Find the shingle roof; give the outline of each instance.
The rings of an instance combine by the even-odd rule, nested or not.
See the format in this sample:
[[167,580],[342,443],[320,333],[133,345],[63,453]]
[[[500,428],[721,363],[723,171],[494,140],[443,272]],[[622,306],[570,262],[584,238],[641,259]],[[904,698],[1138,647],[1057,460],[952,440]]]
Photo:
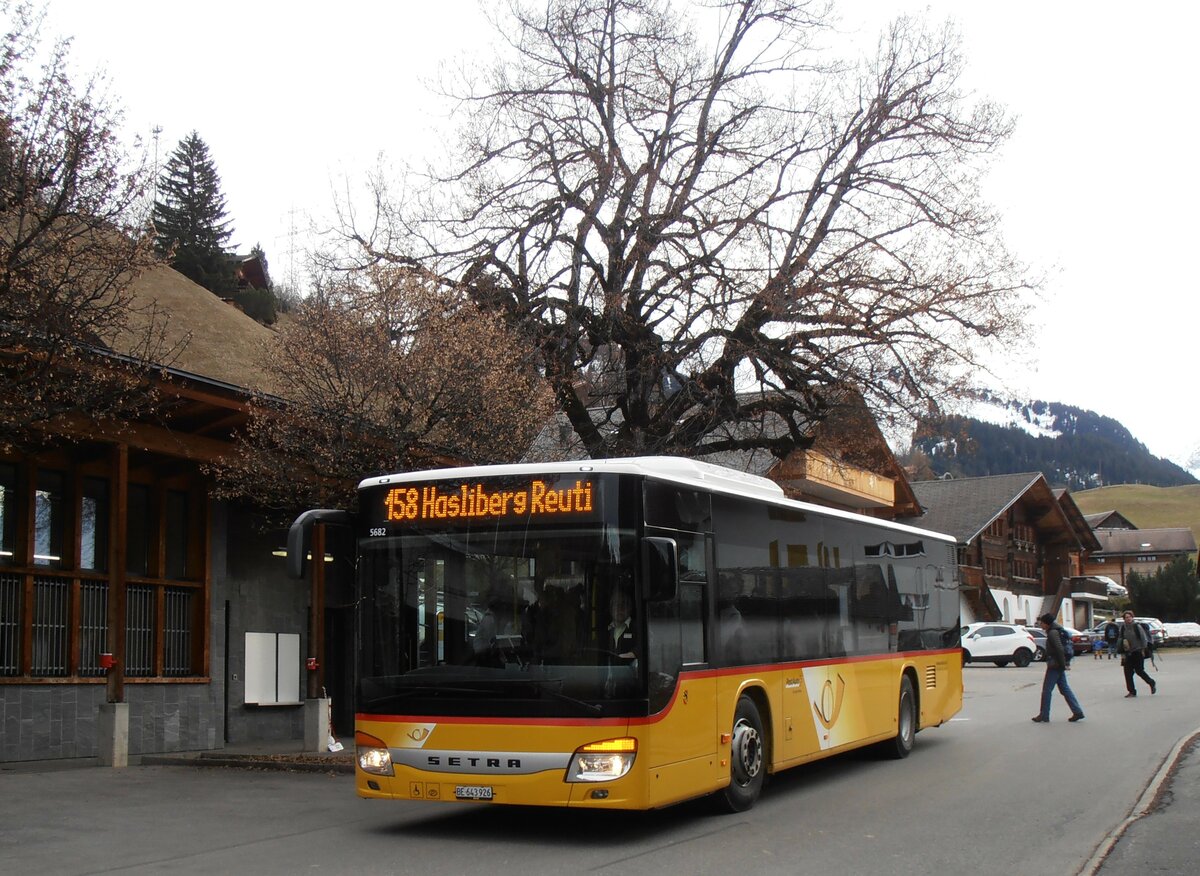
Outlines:
[[1085,520],[1092,529],[1122,529],[1133,530],[1137,529],[1136,525],[1118,511],[1111,510],[1103,512],[1085,515]]
[[174,362],[168,363],[173,369],[257,392],[277,393],[278,387],[264,355],[265,346],[274,335],[273,331],[169,267],[161,266],[143,273],[133,284],[134,307],[130,317],[130,330],[110,340],[112,349],[120,353],[128,352],[139,330],[144,330],[152,307],[157,309],[159,319],[166,318],[166,339],[169,347],[185,344]]
[[1109,555],[1120,554],[1134,555],[1139,554],[1187,553],[1196,552],[1197,546],[1194,535],[1189,528],[1167,528],[1134,530],[1120,529],[1098,529],[1095,533],[1101,545],[1100,553]]
[[943,479],[914,482],[910,485],[926,513],[915,522],[924,528],[953,535],[960,543],[968,543],[1044,476],[1039,473],[1021,473],[1017,474],[974,478]]

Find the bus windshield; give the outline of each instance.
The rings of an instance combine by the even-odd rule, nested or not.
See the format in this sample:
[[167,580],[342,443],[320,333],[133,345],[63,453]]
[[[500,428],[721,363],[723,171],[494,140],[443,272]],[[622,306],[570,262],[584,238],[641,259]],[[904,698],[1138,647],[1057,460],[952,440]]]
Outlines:
[[459,530],[406,528],[405,533],[364,539],[360,546],[360,655],[358,710],[367,714],[595,716],[631,714],[644,707],[644,669],[637,648],[642,622],[634,595],[635,533],[598,522],[571,525],[487,525]]

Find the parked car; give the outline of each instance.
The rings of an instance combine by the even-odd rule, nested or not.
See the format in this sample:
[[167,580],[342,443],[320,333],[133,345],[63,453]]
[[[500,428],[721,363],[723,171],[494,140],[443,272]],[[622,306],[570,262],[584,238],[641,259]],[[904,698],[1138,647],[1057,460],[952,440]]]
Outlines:
[[1024,627],[1033,639],[1037,647],[1034,657],[1034,661],[1043,661],[1045,658],[1045,646],[1046,632],[1039,627]]
[[1091,631],[1083,631],[1070,627],[1064,625],[1062,629],[1066,630],[1071,639],[1075,656],[1080,656],[1086,654],[1090,654],[1093,648],[1094,637]]
[[991,662],[1002,668],[1011,662],[1020,667],[1028,666],[1034,659],[1038,644],[1023,626],[997,622],[976,622],[963,627],[961,633],[965,662]]

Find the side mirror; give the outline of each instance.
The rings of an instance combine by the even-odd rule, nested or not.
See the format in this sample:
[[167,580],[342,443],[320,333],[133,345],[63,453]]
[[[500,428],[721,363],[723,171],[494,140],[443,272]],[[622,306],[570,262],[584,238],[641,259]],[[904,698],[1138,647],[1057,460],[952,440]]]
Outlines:
[[289,577],[301,580],[305,575],[307,557],[309,550],[311,529],[314,524],[323,523],[353,527],[353,517],[346,511],[326,509],[315,509],[304,512],[294,521],[289,530],[287,540],[286,572]]
[[645,583],[644,592],[648,601],[669,601],[675,598],[678,585],[678,548],[674,539],[658,537],[646,537],[642,544],[642,564]]

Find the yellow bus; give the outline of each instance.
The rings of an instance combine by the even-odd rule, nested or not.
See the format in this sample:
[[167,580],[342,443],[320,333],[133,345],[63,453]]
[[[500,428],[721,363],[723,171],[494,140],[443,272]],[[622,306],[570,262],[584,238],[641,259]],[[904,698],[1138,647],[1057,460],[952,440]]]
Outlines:
[[919,730],[940,725],[961,709],[962,685],[957,567],[953,540],[941,534],[788,499],[770,480],[691,460],[650,458],[445,469],[371,478],[360,484],[357,514],[317,510],[300,515],[289,534],[289,569],[301,576],[313,523],[353,525],[357,539],[356,783],[358,795],[370,798],[648,810],[707,795],[732,812],[752,807],[768,774],[869,744],[898,759],[908,755]]

